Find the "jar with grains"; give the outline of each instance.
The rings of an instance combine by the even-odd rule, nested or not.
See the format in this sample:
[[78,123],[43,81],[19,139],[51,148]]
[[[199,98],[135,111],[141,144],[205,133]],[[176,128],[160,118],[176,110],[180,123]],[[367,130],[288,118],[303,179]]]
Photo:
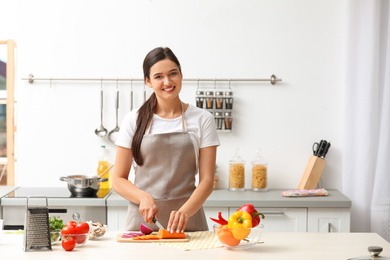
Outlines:
[[218,91],[215,93],[216,109],[222,109],[223,107],[223,101],[224,101],[223,97],[223,93],[222,91]]
[[257,154],[255,160],[251,162],[252,166],[252,190],[255,191],[266,191],[268,190],[267,183],[267,172],[268,166],[267,168],[268,163],[267,162],[263,157],[261,153],[261,150],[257,149]]
[[234,191],[245,191],[245,162],[242,158],[239,153],[239,150],[240,149],[236,148],[234,156],[229,162],[230,166],[229,167],[229,190]]
[[224,96],[225,102],[225,108],[228,109],[233,109],[233,93],[232,91],[229,91],[225,92],[225,98]]
[[212,91],[207,91],[206,94],[205,98],[206,100],[206,108],[209,109],[213,109],[214,107],[214,92]]
[[196,94],[196,106],[199,108],[203,108],[204,102],[204,92],[202,91],[197,91]]

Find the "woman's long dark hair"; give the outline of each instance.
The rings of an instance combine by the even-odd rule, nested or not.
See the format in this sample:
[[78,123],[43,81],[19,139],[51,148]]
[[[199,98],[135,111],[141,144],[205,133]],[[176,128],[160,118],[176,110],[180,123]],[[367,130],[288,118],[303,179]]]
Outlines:
[[[140,151],[142,140],[149,122],[152,120],[154,112],[157,102],[156,94],[153,92],[149,99],[142,105],[138,112],[138,115],[136,123],[136,130],[133,138],[131,147],[133,153],[133,157],[137,165],[143,165],[143,159]],[[168,48],[158,47],[149,52],[146,56],[143,63],[144,79],[150,80],[150,68],[156,63],[161,60],[168,59],[176,63],[181,74],[181,69],[180,64],[177,58],[173,52]]]

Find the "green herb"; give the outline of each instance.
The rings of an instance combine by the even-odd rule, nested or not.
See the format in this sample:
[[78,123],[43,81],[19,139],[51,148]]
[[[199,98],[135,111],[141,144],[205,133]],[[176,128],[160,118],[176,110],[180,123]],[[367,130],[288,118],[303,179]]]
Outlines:
[[64,226],[63,221],[62,219],[58,219],[55,217],[52,219],[50,216],[49,219],[50,232],[57,230],[61,230],[65,225]]

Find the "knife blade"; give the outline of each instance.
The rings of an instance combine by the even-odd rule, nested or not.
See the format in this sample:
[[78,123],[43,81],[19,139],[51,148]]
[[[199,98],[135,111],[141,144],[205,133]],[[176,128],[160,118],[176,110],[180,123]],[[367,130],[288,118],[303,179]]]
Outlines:
[[153,218],[153,224],[154,222],[157,226],[158,227],[161,229],[165,229],[158,220],[154,217]]

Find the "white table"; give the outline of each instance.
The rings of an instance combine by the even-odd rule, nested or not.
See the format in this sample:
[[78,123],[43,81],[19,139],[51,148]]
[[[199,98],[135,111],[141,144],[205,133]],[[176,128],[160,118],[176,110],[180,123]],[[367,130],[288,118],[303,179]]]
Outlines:
[[2,235],[0,245],[0,259],[4,260],[13,259],[32,259],[41,260],[48,259],[52,260],[65,259],[94,259],[173,259],[171,258],[188,260],[213,259],[229,260],[244,259],[281,259],[285,260],[292,259],[305,259],[327,260],[346,259],[359,256],[368,255],[367,247],[375,245],[383,247],[382,256],[390,256],[390,244],[385,240],[375,233],[264,233],[262,238],[263,244],[257,245],[251,249],[240,251],[234,251],[224,248],[210,249],[191,251],[181,251],[177,249],[150,243],[120,243],[116,242],[116,237],[118,232],[111,231],[106,233],[105,237],[99,240],[90,240],[84,245],[70,252],[64,251],[60,244],[54,245],[52,251],[24,252],[22,248],[23,235],[12,234]]

